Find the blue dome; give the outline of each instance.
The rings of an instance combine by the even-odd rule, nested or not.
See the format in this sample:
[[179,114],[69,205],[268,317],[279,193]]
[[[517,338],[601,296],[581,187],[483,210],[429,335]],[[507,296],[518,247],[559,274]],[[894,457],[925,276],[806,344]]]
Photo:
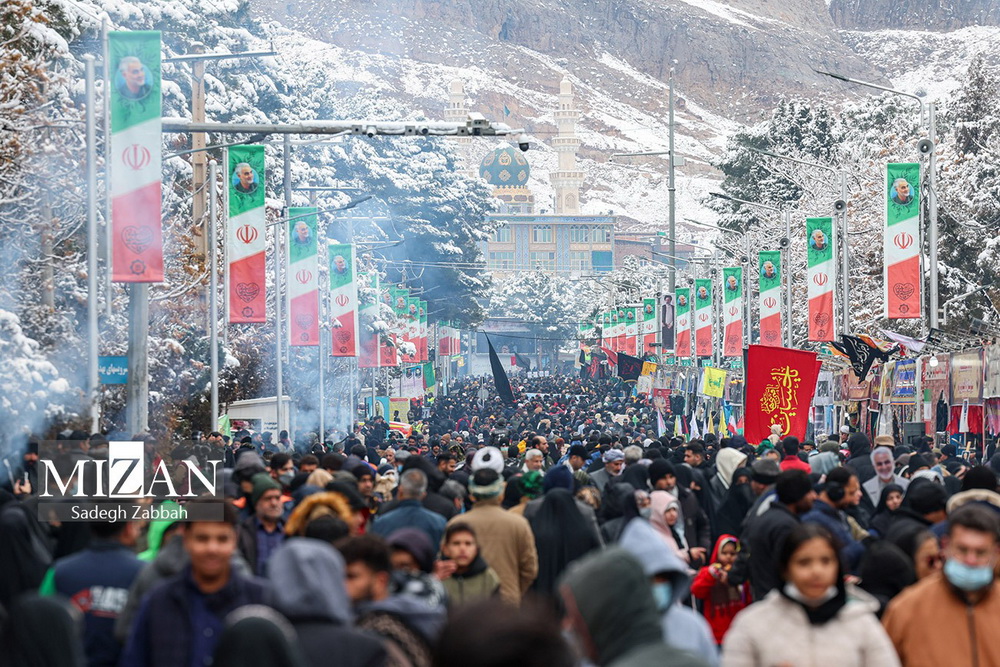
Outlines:
[[479,171],[480,175],[486,182],[495,187],[526,187],[530,173],[530,168],[522,152],[511,146],[507,146],[496,149],[488,154],[481,163]]

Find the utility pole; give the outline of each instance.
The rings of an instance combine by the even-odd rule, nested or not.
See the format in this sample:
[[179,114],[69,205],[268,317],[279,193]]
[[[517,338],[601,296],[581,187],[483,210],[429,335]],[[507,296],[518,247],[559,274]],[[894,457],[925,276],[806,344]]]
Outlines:
[[668,83],[668,157],[669,161],[668,172],[668,209],[669,249],[671,266],[669,284],[669,293],[674,295],[676,284],[676,237],[675,214],[675,159],[674,138],[675,130],[673,81],[671,73]]
[[211,400],[211,429],[216,430],[219,419],[219,393],[218,389],[219,377],[218,322],[218,301],[217,252],[216,228],[217,222],[217,201],[216,192],[218,173],[218,163],[214,159],[209,162],[209,178],[208,185],[209,207],[208,231],[207,235],[208,245],[208,263],[210,274],[209,305],[210,338]]
[[[203,265],[207,257],[207,240],[208,234],[204,224],[205,216],[205,198],[202,194],[206,184],[206,171],[207,157],[204,150],[206,146],[206,133],[194,131],[191,135],[192,163],[192,194],[193,238],[195,243],[194,256],[196,265]],[[191,64],[192,68],[191,95],[191,122],[202,122],[206,121],[205,104],[205,59],[192,59]],[[188,55],[204,55],[206,46],[199,42],[193,42]]]
[[97,304],[98,279],[97,272],[98,265],[97,256],[98,241],[97,214],[97,180],[96,173],[97,165],[95,89],[95,65],[93,55],[84,55],[86,86],[85,100],[86,166],[87,198],[87,285],[88,289],[87,314],[88,347],[87,362],[87,385],[91,434],[100,433],[99,370],[98,360],[99,348],[98,309]]

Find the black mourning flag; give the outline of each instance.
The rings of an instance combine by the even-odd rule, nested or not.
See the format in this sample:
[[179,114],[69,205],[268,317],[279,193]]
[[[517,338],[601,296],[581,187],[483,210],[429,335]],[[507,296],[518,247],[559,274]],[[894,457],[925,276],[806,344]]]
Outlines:
[[892,351],[884,351],[855,336],[841,335],[841,343],[834,342],[830,344],[839,351],[848,356],[854,371],[860,382],[864,382],[872,366],[876,360],[883,362],[890,360]]
[[529,358],[525,355],[515,352],[514,357],[515,365],[530,371],[531,369],[531,363]]
[[621,380],[626,381],[636,381],[641,374],[643,363],[642,359],[619,352],[617,356],[618,358],[618,375]]
[[497,392],[500,398],[506,403],[513,406],[515,403],[509,379],[505,370],[489,338],[487,337],[489,352],[490,363]]

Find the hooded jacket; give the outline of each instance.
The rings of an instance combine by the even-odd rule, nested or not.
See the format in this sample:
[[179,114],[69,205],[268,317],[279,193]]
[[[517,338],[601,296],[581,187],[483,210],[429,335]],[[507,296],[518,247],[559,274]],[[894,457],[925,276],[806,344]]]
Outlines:
[[711,629],[705,619],[692,609],[680,603],[688,594],[691,582],[686,564],[672,551],[649,523],[641,519],[630,521],[623,532],[619,545],[640,560],[645,575],[650,578],[665,573],[669,578],[672,596],[668,606],[661,614],[661,625],[665,640],[671,645],[695,655],[711,665],[718,665],[718,653]]
[[[832,619],[821,625],[811,625],[802,607],[774,590],[762,601],[752,605],[738,614],[725,638],[722,657],[722,667],[751,667],[786,664],[802,667],[825,667],[832,664],[841,667],[898,667],[900,663],[891,643],[874,616],[879,604],[869,595],[859,590],[849,590],[849,599]],[[970,664],[945,660],[941,664]]]
[[456,573],[441,582],[448,596],[450,606],[455,607],[499,595],[500,581],[494,570],[490,568],[483,558],[478,554],[465,573]]
[[[595,661],[599,667],[681,667],[705,665],[704,661],[663,642],[662,621],[658,615],[648,579],[641,562],[622,547],[611,547],[578,561],[563,577],[559,586],[566,608],[579,617],[586,627],[587,636],[581,639],[596,652]],[[653,536],[656,544],[660,544],[658,537]],[[648,535],[640,541],[650,541]],[[632,524],[644,523],[633,520]]]
[[709,482],[709,489],[713,502],[713,507],[717,508],[721,506],[731,485],[734,472],[739,468],[746,465],[747,455],[742,453],[735,449],[727,447],[721,450],[716,457],[716,473]]
[[292,538],[277,550],[270,561],[269,577],[273,584],[274,605],[292,624],[298,636],[298,644],[308,664],[313,667],[329,664],[331,656],[336,655],[338,665],[349,667],[365,667],[383,664],[387,654],[379,640],[352,629],[351,602],[345,589],[345,566],[342,556],[328,543],[308,538]]
[[745,582],[739,585],[735,585],[720,581],[713,573],[713,566],[719,562],[719,554],[723,545],[727,543],[734,543],[739,546],[738,540],[733,535],[722,535],[716,542],[708,566],[701,568],[691,584],[691,594],[703,602],[703,613],[711,628],[717,644],[722,644],[723,639],[736,615],[750,604],[751,596],[749,584]]

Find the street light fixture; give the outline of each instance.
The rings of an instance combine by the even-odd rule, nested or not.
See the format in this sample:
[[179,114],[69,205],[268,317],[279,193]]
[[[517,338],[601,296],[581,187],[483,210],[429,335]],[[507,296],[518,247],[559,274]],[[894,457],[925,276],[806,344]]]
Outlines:
[[782,256],[784,265],[786,292],[786,306],[787,318],[785,334],[787,348],[792,346],[792,295],[790,269],[791,264],[789,247],[791,240],[791,209],[783,209],[755,202],[744,200],[721,193],[715,192],[709,192],[710,196],[746,206],[755,207],[781,214],[785,224],[785,238],[778,242],[782,247]]
[[778,154],[750,147],[745,147],[751,152],[767,156],[776,159],[818,168],[838,176],[840,188],[840,198],[833,203],[835,214],[841,217],[842,255],[841,259],[842,289],[842,334],[850,334],[850,302],[849,275],[850,267],[849,244],[849,231],[847,213],[847,175],[845,171],[833,168],[822,164]]
[[917,102],[921,117],[921,124],[926,115],[928,138],[918,142],[918,151],[929,156],[929,182],[927,202],[928,211],[929,275],[928,304],[930,312],[928,321],[930,330],[938,328],[938,234],[936,188],[936,102],[926,101],[914,94],[829,72],[814,69],[815,72],[841,81],[866,87],[911,99]]

